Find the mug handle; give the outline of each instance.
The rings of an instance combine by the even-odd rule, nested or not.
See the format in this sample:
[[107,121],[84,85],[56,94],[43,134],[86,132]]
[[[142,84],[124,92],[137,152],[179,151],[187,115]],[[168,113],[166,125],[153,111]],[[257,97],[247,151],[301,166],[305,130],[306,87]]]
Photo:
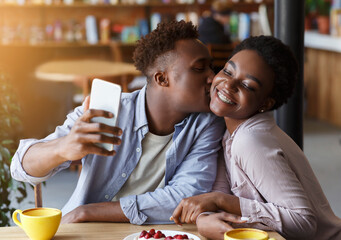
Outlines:
[[18,209],[14,211],[12,215],[12,218],[15,224],[22,228],[22,223],[18,220],[17,215],[18,214],[22,215],[21,214],[22,212],[23,211]]

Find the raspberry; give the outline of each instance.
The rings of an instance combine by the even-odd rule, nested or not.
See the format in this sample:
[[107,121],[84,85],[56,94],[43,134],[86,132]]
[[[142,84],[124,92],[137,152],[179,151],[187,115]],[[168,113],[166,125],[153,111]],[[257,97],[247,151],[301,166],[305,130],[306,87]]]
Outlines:
[[144,236],[144,238],[148,239],[152,237],[153,236],[149,233],[146,233]]
[[148,232],[144,230],[143,230],[140,235],[139,237],[142,238],[144,236],[146,236],[144,235]]
[[159,230],[156,234],[155,233],[153,237],[156,239],[158,239],[162,238],[162,234]]

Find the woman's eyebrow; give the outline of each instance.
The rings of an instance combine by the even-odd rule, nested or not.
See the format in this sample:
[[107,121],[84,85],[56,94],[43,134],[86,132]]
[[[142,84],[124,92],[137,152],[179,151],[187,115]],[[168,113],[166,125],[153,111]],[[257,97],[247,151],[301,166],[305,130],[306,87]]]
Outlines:
[[236,68],[236,64],[231,60],[229,60],[228,62],[235,70]]
[[260,80],[255,77],[249,74],[245,75],[248,76],[246,77],[256,82],[261,86],[262,86],[262,83],[259,81]]

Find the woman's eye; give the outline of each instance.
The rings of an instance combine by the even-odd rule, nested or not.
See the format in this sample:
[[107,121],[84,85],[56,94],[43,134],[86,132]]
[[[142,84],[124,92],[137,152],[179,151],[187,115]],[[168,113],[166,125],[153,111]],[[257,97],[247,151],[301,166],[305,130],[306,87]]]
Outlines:
[[255,89],[251,87],[246,84],[242,84],[243,87],[250,91],[255,91]]
[[232,72],[228,71],[230,70],[225,69],[223,70],[226,75],[231,76],[232,76]]

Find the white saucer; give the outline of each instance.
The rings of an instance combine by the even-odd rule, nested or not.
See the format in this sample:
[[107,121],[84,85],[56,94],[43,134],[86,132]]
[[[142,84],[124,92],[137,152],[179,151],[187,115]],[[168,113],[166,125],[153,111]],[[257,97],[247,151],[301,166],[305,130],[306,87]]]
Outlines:
[[[193,234],[185,232],[169,230],[161,230],[160,231],[167,236],[173,236],[177,234],[181,234],[181,235],[185,234],[190,238],[194,239],[195,240],[199,240],[201,239],[197,236]],[[122,240],[134,240],[135,238],[135,237],[139,236],[141,232],[137,232],[139,233],[136,233],[129,235]],[[159,231],[159,230],[155,230],[156,232]]]

